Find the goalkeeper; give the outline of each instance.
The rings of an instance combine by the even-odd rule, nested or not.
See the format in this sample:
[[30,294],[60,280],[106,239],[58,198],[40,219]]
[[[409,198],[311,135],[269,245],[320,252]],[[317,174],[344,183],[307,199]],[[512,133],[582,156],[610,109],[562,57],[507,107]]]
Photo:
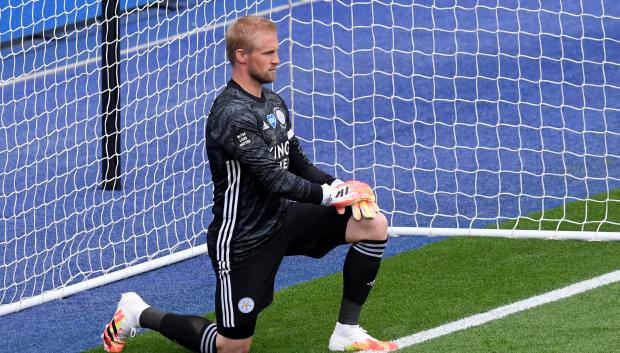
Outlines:
[[214,187],[213,219],[207,233],[209,255],[217,278],[215,305],[217,322],[213,323],[199,316],[186,316],[163,312],[149,306],[135,293],[123,293],[114,317],[103,331],[104,349],[118,353],[124,348],[124,341],[137,326],[153,329],[191,350],[206,353],[248,352],[259,313],[273,301],[275,273],[285,255],[302,255],[319,258],[341,244],[351,243],[343,268],[343,294],[338,320],[327,346],[333,351],[373,350],[386,351],[397,349],[395,343],[378,341],[357,325],[360,311],[374,283],[387,241],[387,220],[378,210],[373,192],[366,183],[355,181],[342,182],[318,169],[306,158],[293,131],[287,106],[281,97],[262,85],[274,82],[279,59],[276,25],[263,17],[245,16],[232,23],[226,34],[227,55],[232,67],[232,79],[215,100],[209,114],[206,130],[206,146]]

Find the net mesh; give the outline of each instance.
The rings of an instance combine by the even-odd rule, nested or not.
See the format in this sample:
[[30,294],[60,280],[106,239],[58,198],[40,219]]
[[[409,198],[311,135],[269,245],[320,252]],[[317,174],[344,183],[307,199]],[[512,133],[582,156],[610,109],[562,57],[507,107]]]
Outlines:
[[[223,40],[226,25],[240,15],[257,13],[269,16],[279,27],[281,68],[272,88],[285,98],[293,115],[295,131],[308,155],[319,167],[342,179],[357,178],[375,186],[379,203],[394,226],[473,228],[491,226],[538,211],[541,218],[554,219],[546,210],[577,200],[620,201],[610,192],[620,186],[620,7],[615,1],[462,0],[289,2],[180,2],[169,9],[147,1],[121,3],[121,101],[122,191],[104,192],[99,188],[101,155],[100,44],[99,2],[89,1],[61,8],[25,1],[12,0],[0,12],[0,120],[0,279],[0,306],[13,303],[204,243],[210,218],[212,187],[203,139],[206,117],[212,101],[230,77]],[[604,223],[620,227],[619,211],[607,208]],[[587,205],[580,219],[557,218],[588,226]],[[605,230],[600,220],[588,229]]]

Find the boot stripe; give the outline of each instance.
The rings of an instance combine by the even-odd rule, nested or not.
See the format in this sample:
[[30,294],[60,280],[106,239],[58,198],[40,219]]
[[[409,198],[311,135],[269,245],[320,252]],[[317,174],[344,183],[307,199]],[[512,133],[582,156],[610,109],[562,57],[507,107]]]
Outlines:
[[115,335],[118,334],[118,329],[117,329],[115,320],[114,319],[111,321],[111,325]]
[[114,336],[111,331],[109,326],[108,326],[106,331],[110,340],[114,340]]

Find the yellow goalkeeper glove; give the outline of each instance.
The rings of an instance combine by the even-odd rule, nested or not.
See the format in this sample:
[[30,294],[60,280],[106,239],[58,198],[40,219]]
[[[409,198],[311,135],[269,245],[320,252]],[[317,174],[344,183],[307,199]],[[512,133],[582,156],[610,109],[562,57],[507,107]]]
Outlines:
[[368,201],[364,200],[351,205],[353,219],[360,221],[362,217],[368,219],[373,219],[380,210],[376,202],[377,201]]

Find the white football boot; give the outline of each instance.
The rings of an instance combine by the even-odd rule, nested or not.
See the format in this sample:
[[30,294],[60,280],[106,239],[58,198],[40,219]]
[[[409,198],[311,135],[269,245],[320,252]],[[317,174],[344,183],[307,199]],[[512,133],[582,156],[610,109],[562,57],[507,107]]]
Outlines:
[[386,342],[378,340],[368,334],[363,328],[358,325],[348,325],[337,323],[335,328],[331,336],[328,347],[330,351],[345,351],[347,352],[373,350],[371,351],[392,351],[399,348],[394,342]]
[[123,293],[117,307],[117,309],[111,321],[105,327],[102,336],[104,349],[108,352],[118,353],[122,351],[124,347],[126,338],[135,336],[135,330],[140,327],[139,322],[139,318],[141,313],[150,306],[144,302],[142,298],[137,294],[133,292]]

